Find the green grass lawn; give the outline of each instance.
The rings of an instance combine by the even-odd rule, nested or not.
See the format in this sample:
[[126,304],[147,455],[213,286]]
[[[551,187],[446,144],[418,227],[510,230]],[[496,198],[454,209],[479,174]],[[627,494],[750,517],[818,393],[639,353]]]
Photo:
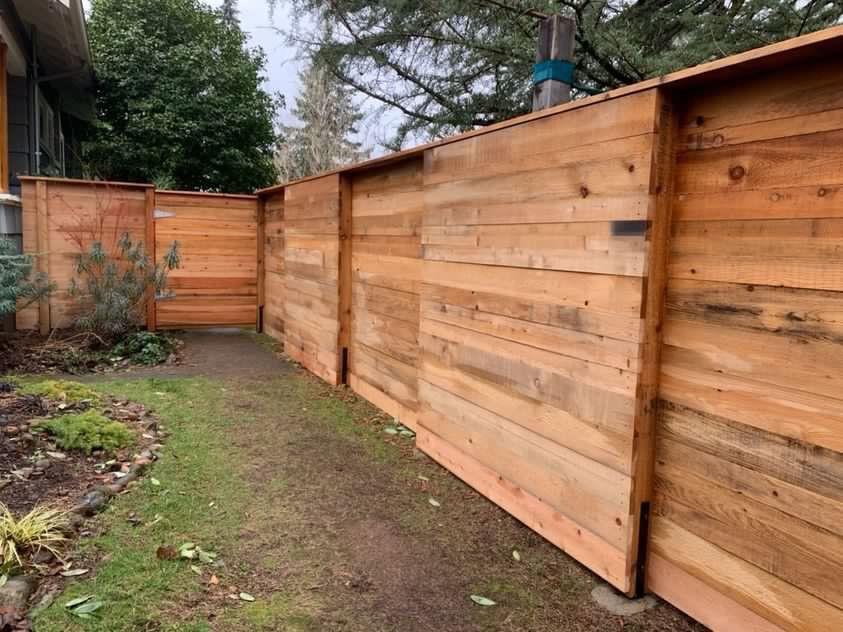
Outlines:
[[[164,450],[165,456],[131,492],[115,500],[97,520],[104,533],[95,539],[81,541],[81,555],[99,560],[91,579],[72,583],[51,607],[36,617],[35,630],[64,630],[69,626],[82,625],[84,629],[110,631],[147,629],[147,624],[156,629],[192,631],[210,629],[205,621],[191,619],[190,612],[180,621],[174,607],[202,594],[202,579],[191,569],[188,560],[159,561],[155,550],[162,545],[179,546],[189,540],[212,552],[237,537],[239,524],[248,496],[246,485],[227,446],[225,431],[232,421],[224,412],[222,384],[204,379],[149,379],[137,381],[114,381],[100,385],[101,390],[143,403],[157,412],[169,434]],[[74,598],[92,593],[105,604],[95,619],[83,621],[70,614],[63,604]],[[160,514],[161,520],[152,526],[134,526],[125,519],[133,511],[148,524]],[[152,485],[151,476],[161,483]],[[211,573],[210,567],[205,567],[202,572]]]

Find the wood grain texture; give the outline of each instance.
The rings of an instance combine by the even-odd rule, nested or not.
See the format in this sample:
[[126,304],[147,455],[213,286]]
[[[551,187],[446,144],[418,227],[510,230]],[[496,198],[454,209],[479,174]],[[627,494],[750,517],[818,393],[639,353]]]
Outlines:
[[[450,450],[449,463],[468,462],[468,482],[477,470],[496,473],[501,486],[519,490],[511,498],[497,489],[480,488],[523,521],[539,506],[550,515],[561,515],[580,532],[591,533],[602,556],[624,560],[622,577],[613,571],[609,580],[623,591],[633,591],[637,549],[635,530],[641,500],[634,488],[636,404],[643,362],[645,280],[652,251],[647,232],[660,215],[654,165],[662,158],[655,149],[659,101],[652,91],[437,148],[425,154],[420,302],[419,429],[438,452]],[[553,542],[567,542],[564,524],[540,529]],[[592,553],[566,544],[566,549],[590,566],[595,563]],[[635,221],[632,233],[620,231],[616,221]],[[652,439],[640,423],[639,445]]]
[[[656,463],[649,587],[716,629],[834,630],[843,628],[843,439],[843,227],[843,114],[843,96],[837,63],[830,60],[759,75],[748,81],[686,93],[676,171],[675,220],[670,246]],[[733,615],[727,618],[712,613],[711,600]]]
[[352,250],[349,285],[352,312],[350,338],[350,385],[359,394],[412,428],[417,428],[418,405],[417,370],[419,358],[419,302],[421,263],[421,228],[424,205],[423,190],[423,162],[417,158],[385,168],[354,175],[351,180]]
[[341,378],[339,342],[340,330],[340,212],[341,204],[339,175],[333,175],[284,188],[283,216],[284,248],[284,293],[283,305],[284,349],[289,356],[329,383],[338,384]]
[[285,269],[285,235],[284,194],[282,190],[271,195],[262,197],[264,213],[264,290],[263,323],[264,332],[283,344],[284,338],[284,301],[286,292]]
[[[42,300],[16,313],[16,325],[17,329],[39,329],[46,332],[53,328],[71,328],[85,305],[84,300],[69,296],[68,289],[71,279],[77,278],[76,259],[81,247],[88,248],[95,241],[100,241],[108,252],[118,255],[117,240],[125,231],[135,241],[146,242],[146,191],[152,187],[139,185],[125,185],[106,182],[79,181],[49,178],[23,178],[22,186],[23,251],[35,255],[36,270],[46,273],[57,289]],[[146,309],[140,319],[145,323]]]
[[159,191],[155,195],[155,208],[173,215],[155,219],[155,251],[161,256],[175,240],[179,245],[180,266],[169,274],[172,297],[159,299],[156,304],[156,324],[162,328],[196,327],[225,325],[256,326],[259,297],[258,224],[258,197]]

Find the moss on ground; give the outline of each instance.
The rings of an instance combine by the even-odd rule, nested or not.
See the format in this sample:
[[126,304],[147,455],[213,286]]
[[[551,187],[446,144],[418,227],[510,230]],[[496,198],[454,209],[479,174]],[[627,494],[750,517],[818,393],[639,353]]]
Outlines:
[[80,450],[89,454],[94,450],[100,449],[108,453],[130,446],[135,440],[135,435],[125,424],[108,418],[96,410],[88,410],[83,412],[66,414],[41,421],[36,424],[35,428],[49,432],[54,438],[58,446],[65,450]]
[[53,400],[65,402],[69,404],[78,404],[88,402],[96,406],[101,400],[101,396],[94,389],[78,382],[63,380],[46,380],[31,382],[26,380],[19,383],[19,391],[24,394],[35,395]]

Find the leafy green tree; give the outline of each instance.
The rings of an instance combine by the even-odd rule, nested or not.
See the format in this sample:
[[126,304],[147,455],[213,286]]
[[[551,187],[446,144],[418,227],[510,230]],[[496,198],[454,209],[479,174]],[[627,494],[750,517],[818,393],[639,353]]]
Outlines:
[[223,12],[212,10],[197,0],[93,0],[90,21],[90,36],[98,82],[97,97],[99,120],[83,150],[94,173],[107,180],[163,181],[183,189],[235,192],[250,191],[275,181],[275,171],[272,158],[275,138],[273,124],[278,102],[262,88],[266,58],[261,50],[247,47],[246,38],[236,22],[224,20]]
[[[300,44],[307,54],[325,64],[343,83],[401,113],[403,120],[393,145],[399,147],[407,135],[433,137],[494,123],[525,112],[530,108],[532,66],[534,62],[537,21],[544,15],[559,12],[577,17],[576,82],[581,86],[578,97],[589,91],[602,91],[840,23],[843,15],[843,1],[787,0],[440,0],[432,3],[413,0],[291,0],[297,14],[307,15],[288,30],[289,37]],[[308,29],[314,18],[332,29]],[[273,7],[279,0],[268,0]]]
[[301,122],[301,126],[282,126],[278,148],[276,152],[276,164],[281,182],[285,182],[326,171],[367,158],[370,152],[361,148],[361,144],[352,140],[362,116],[352,97],[352,90],[333,75],[323,66],[310,63],[299,75],[301,89],[291,113]]

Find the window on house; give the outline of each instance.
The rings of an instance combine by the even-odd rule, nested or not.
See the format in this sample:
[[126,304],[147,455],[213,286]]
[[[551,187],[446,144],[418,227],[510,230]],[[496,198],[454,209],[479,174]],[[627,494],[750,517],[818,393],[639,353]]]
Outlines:
[[39,114],[40,140],[41,150],[47,153],[52,160],[58,159],[57,150],[57,131],[56,127],[55,114],[53,109],[43,96],[39,94]]

